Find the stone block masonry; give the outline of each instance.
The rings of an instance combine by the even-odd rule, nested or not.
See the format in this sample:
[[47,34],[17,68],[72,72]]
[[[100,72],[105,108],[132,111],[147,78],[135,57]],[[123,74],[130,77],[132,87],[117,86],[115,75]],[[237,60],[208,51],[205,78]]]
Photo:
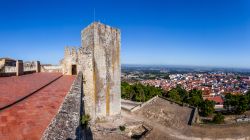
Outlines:
[[87,114],[90,114],[93,119],[102,118],[109,116],[116,115],[120,114],[121,108],[121,91],[120,86],[121,82],[120,78],[121,74],[120,57],[120,30],[116,29],[98,22],[94,22],[82,31],[81,35],[82,47],[79,51],[80,54],[78,59],[82,60],[79,64],[83,72],[84,82],[84,91],[85,95],[84,99],[85,105],[85,110]]
[[24,71],[23,65],[23,61],[21,60],[17,60],[16,63],[16,76],[18,76],[23,75]]
[[41,72],[41,70],[40,61],[36,61],[36,71],[37,73]]
[[[61,63],[62,69],[62,73],[66,75],[75,75],[77,72],[76,71],[80,72],[79,71],[79,69],[77,70],[78,65],[79,65],[78,60],[78,53],[75,47],[65,47],[64,58]],[[72,67],[75,65],[76,66],[75,74],[72,70]]]

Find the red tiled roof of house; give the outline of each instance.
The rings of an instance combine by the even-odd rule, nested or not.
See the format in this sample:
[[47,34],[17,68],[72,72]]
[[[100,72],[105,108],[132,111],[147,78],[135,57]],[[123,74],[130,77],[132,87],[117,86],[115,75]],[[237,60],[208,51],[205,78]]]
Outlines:
[[217,103],[223,104],[224,102],[221,96],[215,96],[211,97],[208,97],[205,99],[216,102]]

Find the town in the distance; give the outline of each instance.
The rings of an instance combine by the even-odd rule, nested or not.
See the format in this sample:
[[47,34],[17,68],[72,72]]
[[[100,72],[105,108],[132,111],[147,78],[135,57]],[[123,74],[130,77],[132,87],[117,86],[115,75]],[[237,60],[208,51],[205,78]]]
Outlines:
[[202,90],[204,98],[211,97],[220,96],[220,97],[229,93],[236,95],[236,94],[240,95],[244,95],[250,88],[250,70],[246,69],[240,70],[242,69],[236,69],[232,70],[228,68],[206,68],[200,69],[199,67],[189,68],[185,68],[185,66],[180,67],[163,66],[165,65],[159,66],[148,66],[138,65],[140,66],[135,65],[133,66],[123,65],[122,74],[122,80],[133,83],[135,82],[139,82],[143,84],[162,88],[164,91],[168,91],[174,88],[178,85],[181,85],[184,89],[189,90],[195,89]]
[[[146,95],[145,90],[134,96],[132,93],[138,93],[138,89],[150,87],[156,88],[160,90],[157,94],[181,103],[186,103],[200,108],[201,114],[199,114],[205,118],[200,117],[200,121],[207,122],[213,122],[212,114],[216,112],[220,114],[222,119],[216,123],[248,122],[250,121],[250,115],[248,111],[250,103],[250,69],[232,68],[220,68],[192,66],[175,66],[153,65],[122,65],[122,96],[123,98],[141,102],[145,102],[148,98],[145,96],[153,96],[149,94]],[[189,98],[193,93],[199,95],[198,98]],[[135,85],[128,89],[127,85]],[[204,104],[207,108],[202,111]]]

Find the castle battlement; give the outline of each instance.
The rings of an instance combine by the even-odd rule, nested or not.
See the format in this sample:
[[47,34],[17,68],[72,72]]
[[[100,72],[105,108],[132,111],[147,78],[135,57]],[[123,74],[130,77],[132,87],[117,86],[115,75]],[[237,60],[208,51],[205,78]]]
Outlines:
[[76,57],[77,55],[77,51],[76,47],[70,47],[66,46],[65,49],[64,53],[64,57]]
[[94,22],[92,23],[82,30],[81,33],[85,32],[85,31],[93,29],[91,28],[96,28],[96,27],[107,30],[111,30],[113,32],[120,32],[120,29],[116,28],[117,27],[112,27],[108,25],[104,24],[100,22]]

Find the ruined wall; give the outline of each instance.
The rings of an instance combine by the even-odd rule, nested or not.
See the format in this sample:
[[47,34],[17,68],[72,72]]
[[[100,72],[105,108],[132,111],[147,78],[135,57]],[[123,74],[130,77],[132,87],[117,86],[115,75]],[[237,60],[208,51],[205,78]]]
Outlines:
[[121,76],[120,57],[120,30],[116,29],[98,22],[94,22],[82,31],[82,47],[83,47],[81,51],[82,55],[80,59],[84,60],[79,64],[83,66],[83,75],[85,79],[84,86],[85,100],[86,106],[85,110],[94,118],[100,118],[112,115],[120,114],[121,107],[120,74]]

